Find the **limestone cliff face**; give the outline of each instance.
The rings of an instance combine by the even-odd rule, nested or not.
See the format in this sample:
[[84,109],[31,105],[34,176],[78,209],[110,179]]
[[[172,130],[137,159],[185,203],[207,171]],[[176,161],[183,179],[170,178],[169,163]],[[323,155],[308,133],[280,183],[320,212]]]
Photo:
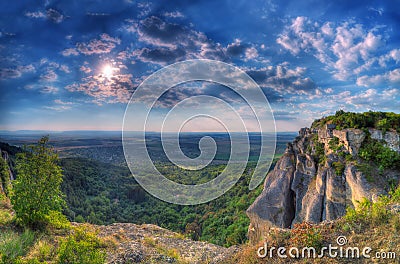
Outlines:
[[[383,179],[379,180],[368,181],[366,177],[357,167],[358,152],[366,135],[362,130],[352,129],[336,130],[334,126],[327,125],[323,128],[315,129],[304,128],[299,131],[299,135],[292,143],[288,143],[285,153],[277,163],[274,169],[267,175],[262,193],[248,209],[247,214],[251,221],[248,234],[251,243],[257,243],[271,227],[290,228],[293,224],[306,221],[316,223],[328,220],[334,220],[344,215],[347,207],[357,207],[357,202],[365,197],[373,201],[381,194],[385,194],[387,189],[387,180]],[[398,150],[399,138],[394,135],[371,130],[371,137],[383,140],[385,144],[393,149]],[[334,148],[332,139],[336,141]]]

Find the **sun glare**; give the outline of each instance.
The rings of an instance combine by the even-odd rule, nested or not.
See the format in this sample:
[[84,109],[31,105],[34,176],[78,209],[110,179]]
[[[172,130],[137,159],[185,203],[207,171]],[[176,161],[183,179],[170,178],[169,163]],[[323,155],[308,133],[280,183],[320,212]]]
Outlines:
[[105,77],[109,79],[113,76],[114,70],[114,69],[111,65],[107,64],[104,66],[103,67],[102,72]]

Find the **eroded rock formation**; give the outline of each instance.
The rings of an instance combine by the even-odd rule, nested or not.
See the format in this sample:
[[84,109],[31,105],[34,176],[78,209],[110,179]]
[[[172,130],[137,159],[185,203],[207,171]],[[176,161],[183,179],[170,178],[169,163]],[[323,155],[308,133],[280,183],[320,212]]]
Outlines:
[[[271,227],[290,228],[296,223],[307,221],[316,223],[328,220],[334,220],[344,215],[347,207],[357,207],[357,202],[365,198],[375,200],[379,195],[387,192],[387,181],[383,180],[368,181],[366,176],[357,167],[358,152],[366,135],[361,129],[352,129],[336,130],[333,125],[327,125],[323,128],[315,129],[303,128],[299,131],[299,135],[293,142],[288,144],[284,154],[277,163],[273,171],[268,174],[265,181],[263,192],[247,210],[251,223],[249,227],[249,238],[251,243],[257,243]],[[384,144],[399,152],[399,135],[394,132],[383,133],[371,129],[370,133],[372,138],[383,140]],[[332,148],[332,139],[337,141],[338,148]],[[318,148],[324,152],[318,157]]]

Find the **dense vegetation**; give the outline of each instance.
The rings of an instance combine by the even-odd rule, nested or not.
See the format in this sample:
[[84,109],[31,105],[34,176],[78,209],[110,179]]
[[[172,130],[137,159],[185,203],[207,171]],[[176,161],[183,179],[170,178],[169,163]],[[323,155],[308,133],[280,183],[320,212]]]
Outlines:
[[381,130],[385,132],[392,129],[400,133],[400,115],[392,112],[375,112],[371,111],[362,113],[346,112],[339,110],[334,115],[315,120],[312,125],[312,128],[320,127],[326,124],[335,124],[337,129],[354,128],[375,128]]
[[[208,241],[216,244],[228,246],[246,241],[247,228],[249,224],[249,220],[244,212],[262,190],[262,186],[252,191],[247,190],[250,178],[248,169],[245,174],[232,189],[218,199],[202,205],[190,206],[174,205],[157,199],[150,195],[137,184],[127,168],[98,162],[81,158],[67,158],[60,161],[64,172],[64,181],[61,188],[65,194],[68,207],[65,213],[73,221],[82,222],[86,221],[95,224],[109,224],[115,222],[152,223],[171,230],[183,233],[192,239]],[[176,168],[168,163],[162,167],[163,173],[167,174],[170,179],[178,182],[189,183],[195,179],[176,173]],[[202,181],[208,180],[224,169],[224,165],[213,165],[198,175]]]
[[359,156],[365,160],[369,162],[373,162],[378,165],[379,170],[388,169],[400,169],[400,154],[397,152],[385,146],[377,140],[370,137],[368,134],[362,145],[359,152]]
[[48,138],[44,137],[38,141],[38,145],[33,145],[28,147],[25,152],[17,154],[16,169],[18,176],[12,184],[11,200],[17,219],[22,225],[32,227],[38,227],[46,224],[49,220],[48,218],[56,215],[60,215],[64,202],[62,193],[60,187],[62,179],[61,167],[57,164],[58,157],[54,150],[48,147]]
[[[29,263],[105,263],[105,251],[101,249],[103,245],[102,240],[85,228],[73,228],[61,211],[65,202],[60,187],[62,180],[62,173],[61,168],[58,164],[58,156],[54,150],[48,146],[48,137],[42,137],[37,144],[26,147],[23,151],[16,151],[15,168],[18,175],[17,179],[13,181],[12,185],[4,187],[5,179],[10,179],[10,171],[7,162],[0,156],[2,187],[0,194],[0,264]],[[55,242],[54,232],[71,233],[63,239],[59,238]]]

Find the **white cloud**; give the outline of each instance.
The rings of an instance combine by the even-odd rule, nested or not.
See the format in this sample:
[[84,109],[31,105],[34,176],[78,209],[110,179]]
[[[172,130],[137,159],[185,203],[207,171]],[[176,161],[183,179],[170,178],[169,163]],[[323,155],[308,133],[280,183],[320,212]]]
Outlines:
[[26,11],[25,16],[32,18],[46,18],[46,14],[44,12],[38,11],[34,11],[36,12],[27,12]]
[[76,46],[77,51],[85,55],[99,54],[108,53],[112,51],[116,46],[120,44],[121,40],[117,38],[112,37],[105,33],[104,33],[99,36],[101,37],[97,39],[93,39],[87,43],[77,43]]
[[49,82],[53,82],[57,80],[58,79],[58,75],[52,70],[48,70],[47,72],[41,75],[40,76],[41,81]]
[[245,56],[246,60],[252,60],[257,58],[258,56],[258,52],[256,48],[254,47],[249,47],[251,48],[247,48],[245,52]]
[[68,48],[66,49],[60,53],[64,56],[75,56],[79,55],[79,52],[74,48]]
[[182,13],[178,11],[173,11],[175,12],[165,12],[164,15],[166,17],[177,18],[181,18],[185,17]]
[[53,86],[45,86],[39,91],[42,93],[50,94],[54,94],[58,92],[58,88]]
[[81,83],[76,83],[69,85],[65,87],[68,91],[73,92],[80,92],[88,95],[92,97],[94,102],[100,105],[103,103],[127,103],[135,86],[132,81],[132,74],[115,74],[110,78],[105,77],[101,74],[97,75],[94,75],[83,78]]
[[31,64],[27,64],[29,65],[18,66],[15,68],[4,68],[0,69],[0,79],[6,79],[17,78],[21,77],[24,73],[34,72],[36,70],[34,66]]
[[[327,22],[322,25],[306,17],[297,17],[287,26],[277,39],[277,43],[294,55],[298,55],[301,52],[313,54],[320,62],[326,65],[328,70],[333,71],[335,79],[342,80],[346,80],[352,77],[353,74],[357,74],[370,68],[372,64],[372,60],[376,55],[384,43],[383,35],[378,34],[376,28],[366,29],[360,24],[357,24],[352,21],[336,24],[332,22]],[[394,52],[393,57],[398,58],[398,54]]]
[[368,89],[357,94],[343,98],[346,104],[354,106],[357,109],[368,109],[391,110],[400,110],[400,105],[392,103],[396,101],[396,97],[400,94],[398,89],[388,89],[381,91],[374,89]]
[[84,65],[83,64],[80,68],[80,72],[81,71],[88,74],[89,73],[91,72],[91,68]]
[[394,69],[396,70],[389,71],[385,73],[370,76],[366,75],[357,78],[357,85],[360,86],[368,87],[377,86],[385,84],[390,85],[399,85],[400,83],[400,69]]
[[61,105],[71,105],[74,103],[70,102],[67,102],[61,100],[61,99],[58,99],[54,100],[54,103]]

